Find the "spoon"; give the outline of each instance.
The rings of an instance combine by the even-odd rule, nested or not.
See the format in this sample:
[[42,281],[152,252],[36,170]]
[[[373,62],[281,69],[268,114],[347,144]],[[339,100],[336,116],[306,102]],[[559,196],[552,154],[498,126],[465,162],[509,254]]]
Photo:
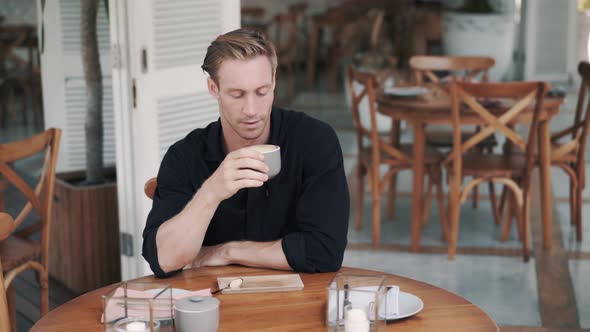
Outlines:
[[243,283],[243,279],[241,278],[236,278],[238,279],[233,279],[226,287],[218,289],[210,294],[214,295],[221,291],[225,289],[237,289],[241,287]]

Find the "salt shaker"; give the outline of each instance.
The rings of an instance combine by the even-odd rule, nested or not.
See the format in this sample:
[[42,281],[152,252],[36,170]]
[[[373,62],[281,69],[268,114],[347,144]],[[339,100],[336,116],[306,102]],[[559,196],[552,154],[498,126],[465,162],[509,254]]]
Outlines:
[[201,332],[213,332],[217,331],[219,320],[219,300],[213,297],[195,296],[181,299],[176,302],[174,307],[176,331],[181,332],[187,332],[197,330]]

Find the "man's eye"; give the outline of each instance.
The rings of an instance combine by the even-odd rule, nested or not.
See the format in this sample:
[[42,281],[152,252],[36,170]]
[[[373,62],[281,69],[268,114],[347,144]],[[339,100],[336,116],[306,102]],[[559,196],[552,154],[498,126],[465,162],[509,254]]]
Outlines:
[[230,94],[231,97],[235,99],[238,99],[242,97],[244,95],[242,94]]
[[268,92],[268,90],[266,89],[264,90],[257,91],[257,95],[260,96],[265,96]]

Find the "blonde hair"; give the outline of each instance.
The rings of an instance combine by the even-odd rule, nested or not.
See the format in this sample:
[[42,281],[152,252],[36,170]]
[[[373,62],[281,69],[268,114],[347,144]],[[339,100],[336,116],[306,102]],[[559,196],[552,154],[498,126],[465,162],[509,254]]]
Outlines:
[[277,58],[275,46],[265,35],[257,31],[244,29],[238,29],[218,36],[211,44],[208,48],[201,68],[218,84],[218,71],[223,61],[229,59],[235,59],[239,60],[250,59],[260,55],[267,56],[272,66],[273,77],[277,67]]

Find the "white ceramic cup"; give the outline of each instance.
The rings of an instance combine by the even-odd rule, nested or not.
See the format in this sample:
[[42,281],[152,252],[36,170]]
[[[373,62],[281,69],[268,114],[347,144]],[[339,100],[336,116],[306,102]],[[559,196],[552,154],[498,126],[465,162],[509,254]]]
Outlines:
[[249,148],[256,150],[264,155],[264,161],[270,169],[268,173],[269,179],[274,177],[280,172],[281,168],[281,158],[280,147],[276,145],[265,144],[261,145],[254,145]]

